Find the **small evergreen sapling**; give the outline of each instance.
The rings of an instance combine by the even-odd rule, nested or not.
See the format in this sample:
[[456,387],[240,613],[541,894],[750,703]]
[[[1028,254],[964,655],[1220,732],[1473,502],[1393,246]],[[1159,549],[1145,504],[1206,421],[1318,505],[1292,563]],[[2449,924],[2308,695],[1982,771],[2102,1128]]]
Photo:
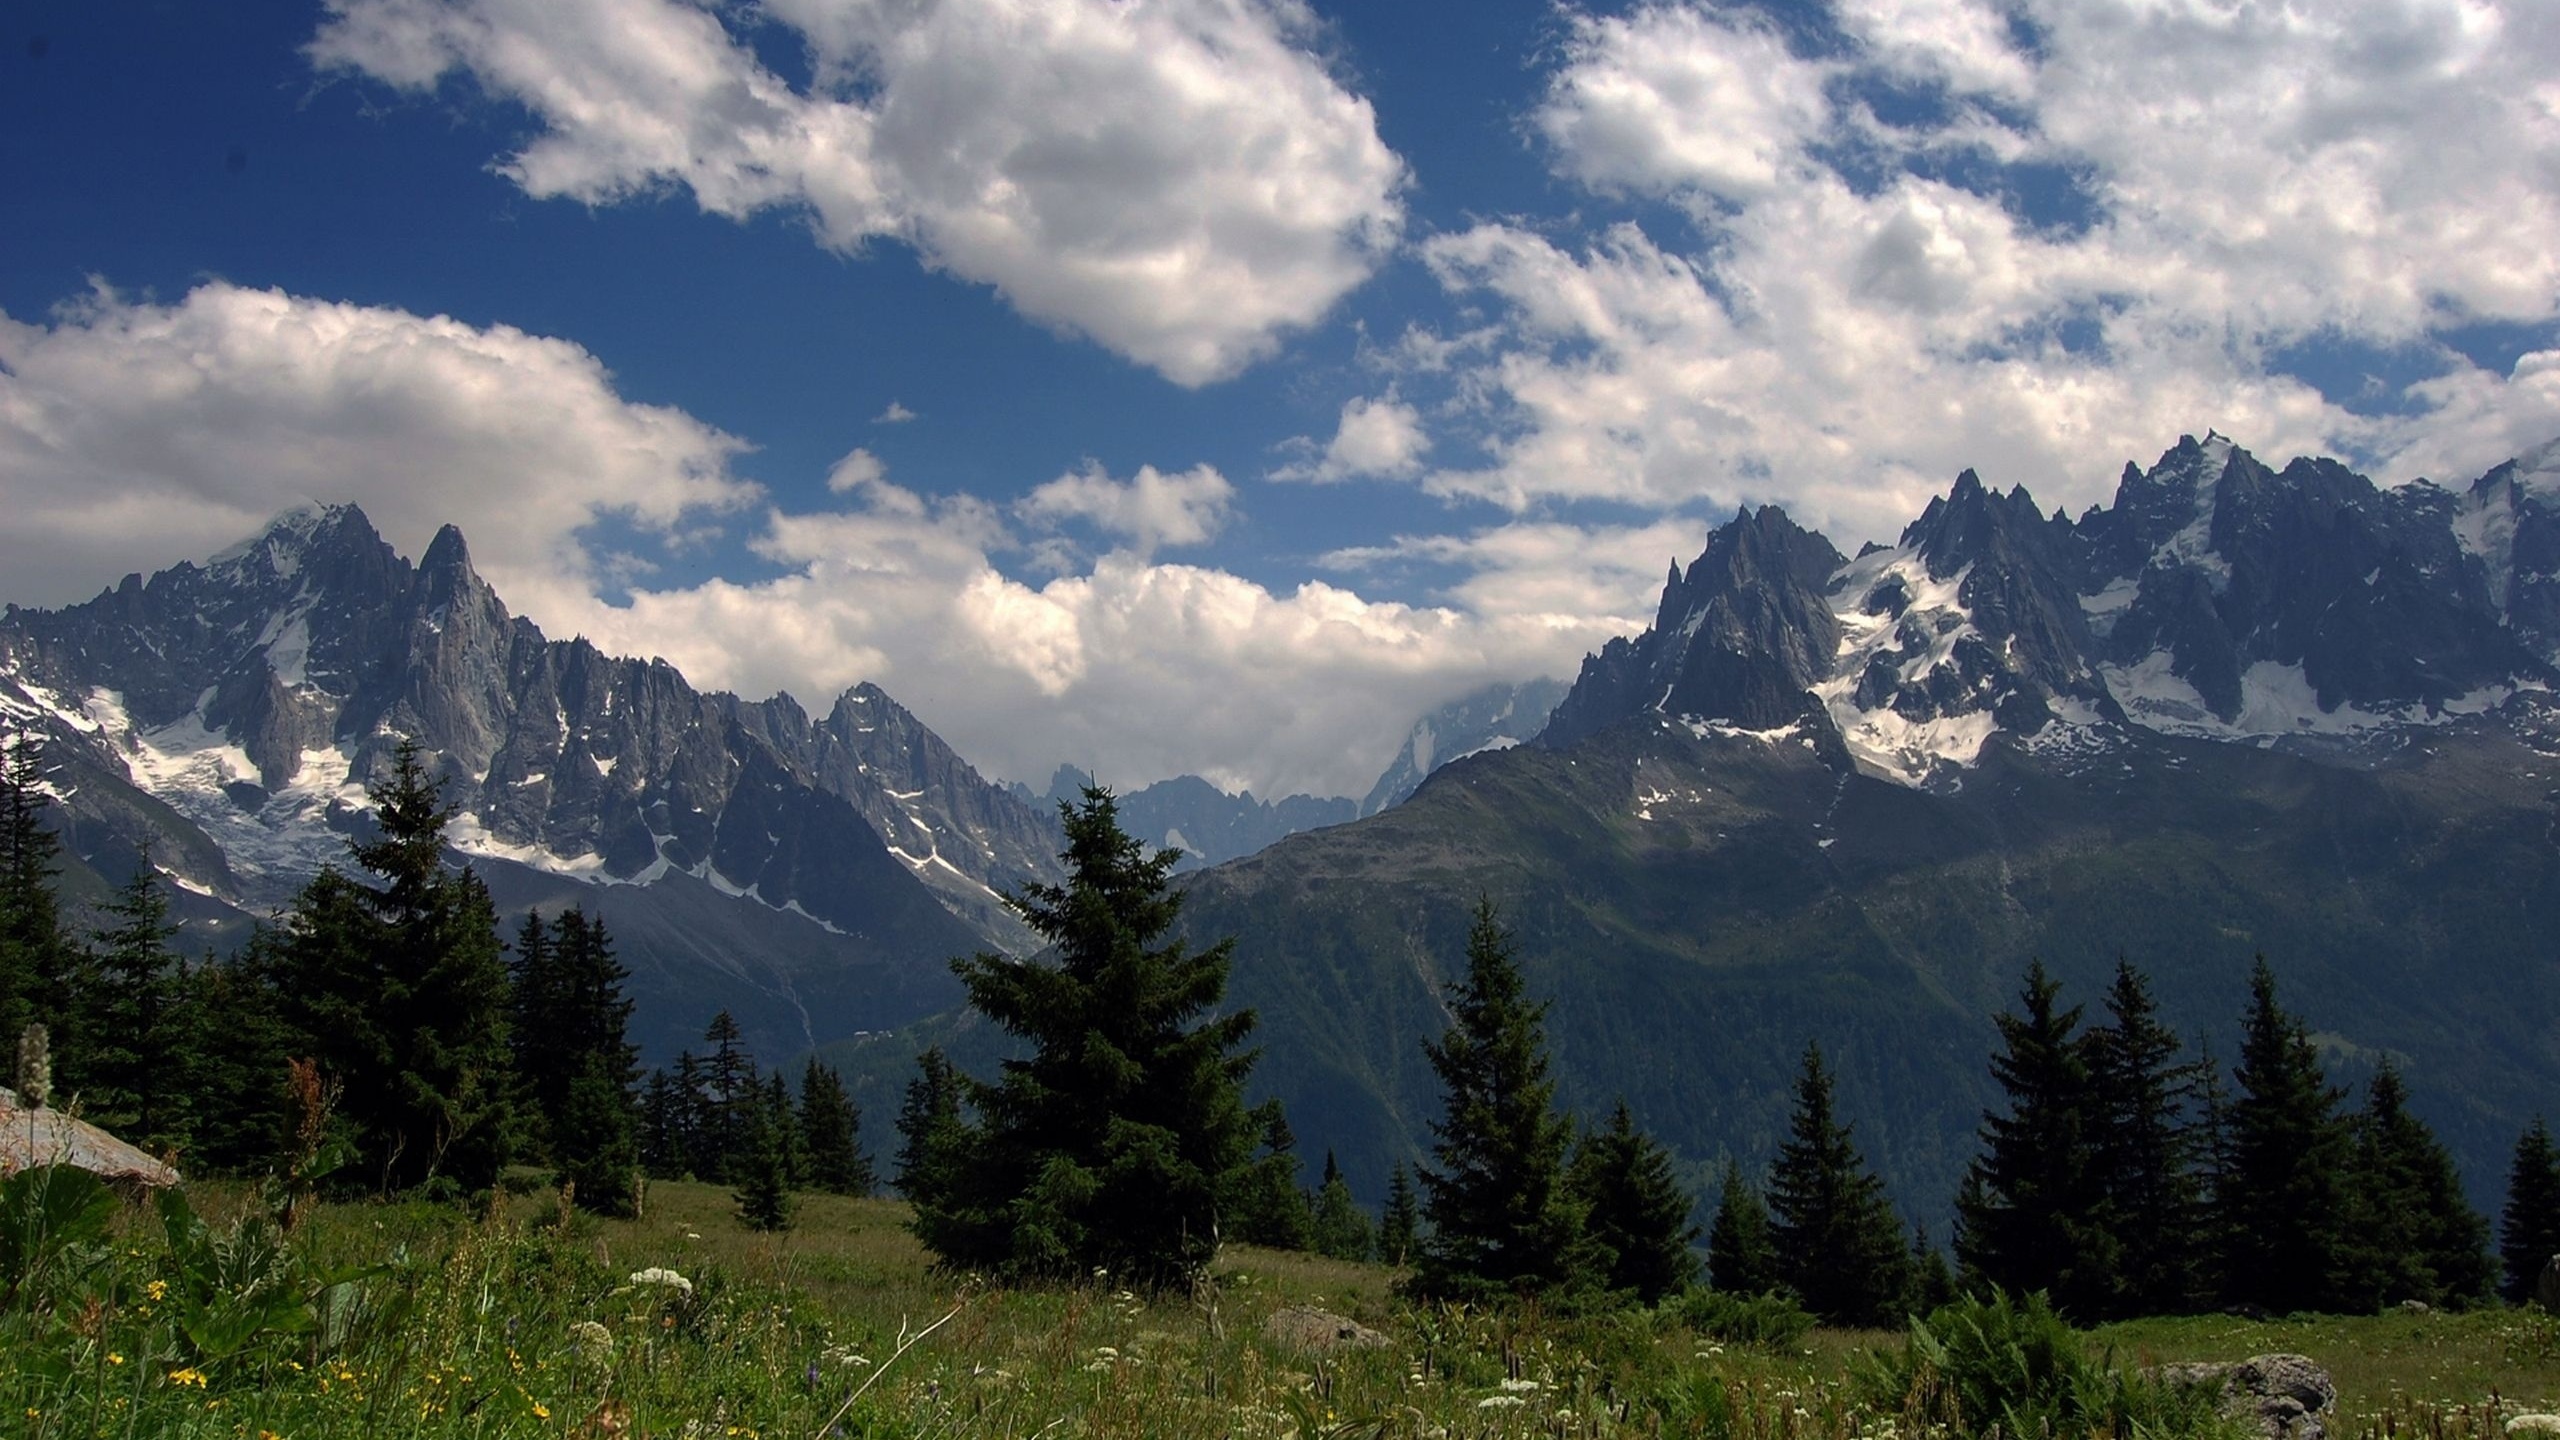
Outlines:
[[1371,1258],[1375,1241],[1367,1215],[1359,1207],[1337,1165],[1333,1152],[1327,1151],[1322,1181],[1316,1195],[1310,1232],[1310,1247],[1317,1253],[1340,1260],[1365,1261]]
[[1418,1197],[1408,1167],[1400,1161],[1391,1172],[1386,1202],[1381,1216],[1376,1245],[1378,1259],[1388,1265],[1402,1267],[1408,1264],[1417,1240],[1421,1221]]
[[811,1057],[802,1077],[799,1118],[812,1188],[838,1195],[868,1196],[876,1186],[870,1160],[859,1144],[859,1115],[836,1071]]
[[1605,1258],[1604,1287],[1612,1291],[1631,1293],[1648,1307],[1692,1284],[1698,1267],[1690,1246],[1698,1232],[1690,1222],[1691,1197],[1678,1186],[1668,1151],[1636,1128],[1628,1105],[1622,1100],[1615,1105],[1609,1127],[1585,1138],[1569,1172],[1572,1188],[1585,1210],[1586,1235]]
[[1724,1167],[1718,1209],[1708,1234],[1708,1277],[1712,1288],[1744,1297],[1777,1292],[1783,1285],[1767,1209],[1756,1187],[1745,1177],[1738,1162],[1728,1159]]

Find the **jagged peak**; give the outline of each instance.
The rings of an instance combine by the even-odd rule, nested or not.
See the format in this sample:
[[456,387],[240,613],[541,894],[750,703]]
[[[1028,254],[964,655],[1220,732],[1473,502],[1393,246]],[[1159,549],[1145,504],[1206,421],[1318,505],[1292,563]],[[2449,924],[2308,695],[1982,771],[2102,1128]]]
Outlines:
[[439,528],[418,563],[422,572],[471,569],[471,565],[467,540],[458,526],[448,523]]

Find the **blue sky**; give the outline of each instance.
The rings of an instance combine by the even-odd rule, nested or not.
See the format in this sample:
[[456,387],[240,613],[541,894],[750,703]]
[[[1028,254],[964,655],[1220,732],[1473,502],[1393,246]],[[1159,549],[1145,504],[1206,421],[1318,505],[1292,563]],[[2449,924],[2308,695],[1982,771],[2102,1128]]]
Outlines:
[[1962,467],[2075,509],[2106,498],[2118,470],[2210,425],[2267,455],[2339,453],[2384,480],[2468,478],[2560,428],[2560,24],[2547,6],[2485,0],[1840,0],[1828,5],[1305,4],[1260,0],[386,0],[221,5],[20,0],[0,33],[0,599],[49,604],[222,545],[297,500],[359,500],[405,551],[452,519],[504,597],[552,631],[678,662],[700,683],[825,702],[853,680],[876,679],[992,773],[1034,780],[1070,760],[1125,785],[1187,770],[1262,791],[1361,792],[1419,712],[1489,680],[1569,673],[1584,650],[1645,620],[1664,567],[1738,504],[1780,502],[1848,547],[1891,535]]

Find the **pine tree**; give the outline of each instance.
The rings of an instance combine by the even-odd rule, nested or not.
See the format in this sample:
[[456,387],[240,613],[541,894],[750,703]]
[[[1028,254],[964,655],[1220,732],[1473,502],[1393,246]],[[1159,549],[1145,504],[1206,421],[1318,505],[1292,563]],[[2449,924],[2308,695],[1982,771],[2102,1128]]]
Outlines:
[[1322,1180],[1316,1194],[1310,1230],[1310,1247],[1317,1253],[1340,1260],[1365,1261],[1372,1257],[1375,1239],[1367,1215],[1360,1209],[1337,1165],[1332,1151],[1327,1152]]
[[637,1214],[643,1158],[629,1086],[605,1055],[591,1052],[585,1069],[570,1082],[553,1117],[555,1184],[569,1187],[576,1205],[594,1213],[623,1217]]
[[552,1040],[562,1008],[560,967],[555,963],[550,928],[537,909],[525,915],[509,955],[509,1029],[512,1063],[522,1105],[519,1117],[530,1152],[549,1156],[552,1136],[558,1128],[567,1086],[574,1071],[559,1063],[559,1049]]
[[43,821],[47,799],[43,777],[42,743],[31,732],[0,730],[0,1033],[16,1037],[30,1021],[42,1021],[57,1033],[66,1031],[75,948],[63,931],[53,885],[60,841]]
[[2545,1122],[2540,1117],[2520,1136],[2511,1164],[2507,1196],[2501,1215],[2499,1249],[2505,1278],[2500,1293],[2512,1304],[2521,1305],[2534,1298],[2537,1281],[2560,1250],[2560,1153]]
[[1985,1113],[1981,1134],[1982,1151],[1971,1164],[1968,1187],[1959,1202],[1958,1259],[1969,1276],[2014,1294],[2045,1291],[2060,1311],[2085,1321],[2105,1312],[2116,1281],[2116,1260],[2107,1214],[2092,1172],[2092,1082],[2082,1047],[2074,1038],[2081,1010],[2057,1008],[2059,987],[2039,962],[2030,965],[2021,996],[2023,1014],[2000,1014],[1995,1020],[2005,1047],[1990,1063],[1993,1077],[2007,1097],[2008,1114]]
[[736,1200],[739,1218],[749,1228],[761,1231],[779,1231],[791,1227],[795,1208],[791,1193],[789,1141],[783,1125],[789,1111],[764,1104],[765,1090],[757,1085],[745,1121],[745,1139],[732,1167],[737,1179]]
[[1783,1285],[1768,1212],[1758,1190],[1746,1179],[1738,1163],[1728,1158],[1724,1168],[1718,1209],[1708,1235],[1708,1276],[1714,1289],[1745,1296],[1773,1293]]
[[1782,1279],[1809,1311],[1829,1324],[1872,1328],[1897,1324],[1908,1285],[1908,1259],[1903,1228],[1884,1192],[1881,1180],[1865,1166],[1853,1143],[1850,1127],[1835,1120],[1831,1079],[1817,1046],[1808,1046],[1788,1136],[1773,1165],[1768,1190],[1771,1230]]
[[488,890],[468,867],[452,873],[442,865],[442,836],[452,815],[414,745],[401,744],[389,779],[371,788],[377,834],[349,846],[358,866],[382,882],[375,889],[327,869],[304,889],[288,921],[282,990],[301,1040],[343,1092],[342,1111],[358,1130],[363,1169],[386,1190],[401,1190],[441,1175],[469,1190],[494,1182],[512,1131],[512,1057],[506,1022],[508,981]]
[[1231,1195],[1223,1208],[1227,1232],[1236,1241],[1284,1250],[1307,1250],[1312,1244],[1313,1213],[1310,1198],[1302,1187],[1294,1134],[1277,1102],[1258,1107],[1254,1113],[1262,1129],[1261,1154],[1236,1174]]
[[902,1140],[893,1181],[901,1195],[918,1207],[950,1205],[953,1166],[958,1146],[965,1141],[960,1077],[940,1047],[930,1047],[918,1056],[918,1074],[906,1087],[896,1128]]
[[196,1033],[182,981],[183,967],[168,945],[178,928],[168,920],[168,899],[147,855],[104,912],[111,923],[94,936],[95,949],[86,970],[77,1031],[87,1042],[72,1072],[90,1118],[126,1140],[152,1150],[182,1149],[191,1139],[192,1098],[198,1091]]
[[1699,1234],[1689,1219],[1692,1203],[1675,1178],[1669,1152],[1636,1128],[1629,1107],[1621,1099],[1614,1108],[1609,1128],[1584,1138],[1569,1173],[1573,1191],[1585,1210],[1585,1234],[1605,1256],[1605,1288],[1632,1294],[1648,1307],[1693,1283],[1698,1265],[1689,1245]]
[[687,1175],[697,1147],[696,1094],[684,1076],[693,1057],[687,1054],[680,1057],[677,1070],[653,1069],[643,1088],[640,1110],[640,1153],[644,1169],[654,1178],[671,1179]]
[[1944,1253],[1931,1243],[1925,1225],[1915,1223],[1912,1232],[1909,1288],[1904,1307],[1912,1315],[1927,1316],[1960,1297],[1960,1289],[1954,1271]]
[[1420,1227],[1420,1211],[1418,1197],[1408,1167],[1400,1162],[1391,1171],[1386,1203],[1381,1217],[1376,1244],[1378,1258],[1388,1265],[1401,1267],[1407,1264],[1416,1244]]
[[2349,1253],[2355,1308],[2369,1310],[2413,1299],[2437,1307],[2466,1305],[2488,1298],[2494,1276],[2488,1250],[2489,1226],[2464,1197],[2452,1156],[2425,1123],[2407,1111],[2405,1087],[2394,1064],[2386,1059],[2369,1084],[2367,1108],[2354,1120]]
[[711,1183],[734,1183],[748,1157],[755,1113],[764,1101],[760,1071],[733,1016],[724,1009],[706,1027],[704,1038],[711,1048],[685,1077],[694,1099],[693,1147],[687,1166],[698,1178]]
[[788,1086],[780,1070],[767,1073],[762,1089],[761,1110],[766,1124],[780,1145],[787,1182],[794,1190],[809,1187],[810,1173],[808,1152]]
[[1256,1053],[1239,1050],[1256,1022],[1250,1010],[1218,1015],[1231,962],[1232,940],[1195,953],[1174,933],[1182,898],[1168,883],[1176,852],[1154,853],[1122,831],[1110,791],[1088,786],[1078,804],[1063,805],[1065,885],[1028,885],[1013,905],[1055,958],[1026,960],[986,953],[954,963],[974,1008],[1029,1045],[1028,1057],[1006,1062],[999,1081],[966,1085],[978,1121],[959,1135],[946,1193],[919,1202],[914,1223],[920,1238],[946,1262],[1013,1276],[1085,1276],[1100,1269],[1129,1284],[1170,1285],[1188,1282],[1213,1255],[1221,1230],[1221,1208],[1252,1153],[1257,1128],[1241,1092]]
[[2230,1167],[2215,1193],[2227,1249],[2223,1264],[2226,1302],[2272,1314],[2335,1308],[2354,1301],[2347,1288],[2347,1209],[2344,1185],[2349,1157],[2347,1130],[2336,1113],[2340,1095],[2329,1086],[2304,1024],[2277,1006],[2274,976],[2261,956],[2253,972],[2234,1099],[2228,1112]]
[[2161,1022],[2145,976],[2128,962],[2120,961],[2105,1000],[2109,1020],[2083,1036],[2091,1087],[2092,1174],[2112,1237],[2117,1279],[2114,1293],[2092,1318],[2193,1313],[2210,1297],[2203,1178],[2199,1172],[2203,1136],[2188,1114],[2201,1071],[2178,1060],[2182,1046]]
[[1430,1231],[1418,1248],[1411,1289],[1424,1298],[1479,1299],[1572,1289],[1595,1279],[1595,1267],[1564,1172],[1571,1123],[1552,1110],[1553,1083],[1543,1035],[1544,1004],[1531,1004],[1507,934],[1489,900],[1479,903],[1467,945],[1467,974],[1447,995],[1453,1023],[1440,1041],[1424,1046],[1445,1093],[1445,1116],[1433,1124],[1435,1165],[1420,1173]]
[[226,961],[202,963],[187,974],[188,1012],[195,1029],[195,1139],[192,1172],[244,1175],[266,1172],[286,1149],[288,1117],[287,1065],[294,1052],[294,1034],[284,1017],[278,977],[283,940],[281,933],[260,925],[237,955]]
[[[538,961],[519,968],[519,995],[531,986],[517,1013],[543,1026],[542,1038],[533,1044],[517,1043],[521,1075],[533,1102],[548,1118],[549,1149],[562,1181],[575,1181],[579,1203],[600,1213],[628,1214],[636,1203],[638,1059],[626,1032],[634,1004],[622,990],[629,973],[615,955],[604,922],[573,908],[558,913]],[[529,916],[526,934],[530,937],[537,923]]]
[[799,1125],[806,1151],[810,1187],[832,1195],[867,1196],[876,1188],[871,1163],[859,1145],[859,1115],[836,1071],[812,1057],[804,1070],[799,1105]]

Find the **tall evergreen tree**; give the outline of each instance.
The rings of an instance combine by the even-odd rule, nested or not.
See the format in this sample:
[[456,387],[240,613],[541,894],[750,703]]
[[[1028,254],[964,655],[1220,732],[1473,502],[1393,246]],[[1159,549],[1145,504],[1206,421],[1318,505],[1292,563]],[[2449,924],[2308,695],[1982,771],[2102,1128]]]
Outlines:
[[1310,1249],[1314,1217],[1310,1198],[1300,1183],[1300,1166],[1294,1134],[1277,1102],[1269,1102],[1254,1111],[1261,1128],[1261,1153],[1237,1174],[1223,1211],[1227,1233],[1237,1241],[1284,1250]]
[[2104,1002],[2109,1019],[2083,1035],[2091,1088],[2092,1175],[2111,1235],[2116,1275],[2115,1291],[2091,1318],[2192,1313],[2210,1298],[2201,1161],[2202,1136],[2190,1112],[2200,1071],[2181,1061],[2179,1039],[2161,1022],[2147,980],[2133,965],[2120,960]]
[[1636,1127],[1629,1108],[1622,1098],[1614,1108],[1609,1127],[1584,1138],[1569,1172],[1572,1188],[1585,1211],[1585,1233],[1605,1259],[1605,1288],[1630,1293],[1648,1307],[1693,1283],[1698,1268],[1690,1244],[1699,1234],[1689,1220],[1693,1200],[1677,1183],[1668,1151]]
[[688,1167],[702,1181],[727,1184],[737,1178],[753,1141],[754,1118],[764,1099],[761,1075],[753,1055],[745,1048],[743,1033],[732,1015],[724,1009],[706,1027],[704,1039],[711,1049],[684,1076],[693,1098],[692,1150]]
[[555,1183],[569,1188],[578,1207],[600,1214],[627,1217],[637,1213],[644,1163],[630,1086],[605,1054],[590,1053],[581,1072],[569,1083],[552,1118]]
[[777,1231],[791,1227],[796,1209],[791,1195],[789,1109],[766,1103],[768,1092],[761,1085],[752,1087],[752,1100],[745,1118],[745,1139],[730,1168],[736,1179],[735,1197],[741,1222],[754,1230]]
[[2510,1303],[2520,1305],[2534,1297],[2536,1283],[2546,1267],[2560,1252],[2560,1153],[2545,1122],[2540,1117],[2520,1136],[2511,1165],[2506,1200],[2501,1213],[2499,1248],[2503,1271],[2501,1293]]
[[2305,1025],[2277,1005],[2274,975],[2261,956],[2253,971],[2234,1099],[2229,1108],[2229,1172],[2220,1178],[2215,1198],[2227,1247],[2223,1267],[2225,1301],[2274,1314],[2337,1308],[2354,1302],[2348,1283],[2346,1175],[2350,1156],[2347,1131],[2337,1112],[2340,1094],[2328,1084]]
[[1310,1230],[1310,1248],[1320,1254],[1340,1260],[1365,1261],[1371,1258],[1375,1240],[1368,1217],[1359,1207],[1339,1169],[1332,1151],[1327,1151],[1322,1181],[1316,1194]]
[[245,1175],[262,1173],[273,1167],[286,1148],[289,1106],[287,1067],[295,1052],[294,1033],[284,1018],[278,978],[284,936],[264,925],[255,928],[243,949],[227,961],[207,961],[187,974],[188,1012],[195,1028],[194,1162],[187,1168],[202,1173]]
[[2020,998],[2022,1013],[1995,1017],[2004,1047],[1991,1061],[1991,1074],[2007,1098],[2007,1114],[1985,1112],[1980,1153],[1971,1165],[1969,1184],[1959,1202],[1958,1259],[1969,1277],[2019,1295],[2043,1290],[2064,1313],[2087,1321],[2105,1312],[2116,1282],[2116,1257],[2105,1206],[2093,1170],[2091,1076],[2076,1035],[2081,1008],[2058,1009],[2059,986],[2038,962],[2030,965]]
[[876,1186],[871,1163],[859,1145],[859,1115],[837,1072],[812,1057],[807,1064],[801,1084],[799,1124],[807,1156],[810,1186],[825,1193],[867,1197]]
[[513,1067],[523,1104],[518,1116],[531,1152],[548,1155],[573,1069],[557,1062],[559,1051],[550,1038],[560,1010],[560,968],[554,961],[550,927],[538,910],[530,910],[521,922],[507,961],[509,973],[509,1034]]
[[950,1205],[956,1149],[965,1139],[960,1076],[939,1046],[928,1048],[918,1056],[918,1074],[906,1086],[896,1127],[901,1139],[894,1180],[899,1193],[917,1207]]
[[1018,1276],[1082,1276],[1099,1269],[1140,1285],[1185,1283],[1209,1260],[1221,1231],[1220,1207],[1252,1153],[1257,1128],[1241,1092],[1256,1053],[1240,1049],[1256,1022],[1250,1010],[1218,1014],[1231,962],[1232,940],[1195,952],[1174,934],[1182,897],[1167,884],[1178,852],[1153,853],[1121,829],[1111,792],[1087,786],[1079,803],[1062,806],[1066,884],[1026,886],[1013,907],[1048,944],[1055,963],[983,953],[954,963],[974,1008],[1029,1045],[1028,1057],[1006,1062],[998,1082],[966,1084],[978,1120],[959,1135],[949,1192],[918,1204],[916,1232],[946,1262]]
[[1708,1277],[1714,1289],[1740,1295],[1759,1295],[1775,1292],[1783,1283],[1768,1211],[1756,1187],[1745,1177],[1738,1162],[1728,1159],[1723,1172],[1719,1205],[1708,1235]]
[[779,1069],[767,1073],[762,1089],[761,1113],[782,1151],[785,1177],[793,1189],[807,1188],[810,1181],[809,1156],[789,1088]]
[[1788,1136],[1773,1164],[1767,1194],[1781,1278],[1809,1311],[1829,1324],[1867,1328],[1897,1324],[1908,1285],[1908,1257],[1902,1224],[1886,1196],[1881,1180],[1867,1167],[1853,1144],[1851,1128],[1835,1118],[1832,1081],[1817,1045],[1807,1047]]
[[1420,1173],[1431,1231],[1419,1246],[1412,1286],[1423,1297],[1469,1299],[1570,1289],[1593,1278],[1592,1258],[1564,1172],[1571,1123],[1552,1109],[1553,1084],[1543,1035],[1544,1005],[1529,1002],[1509,937],[1489,900],[1479,903],[1467,945],[1467,974],[1448,993],[1452,1024],[1441,1040],[1424,1048],[1446,1096],[1444,1117],[1433,1124],[1435,1166]]
[[2437,1307],[2468,1305],[2489,1298],[2494,1277],[2488,1249],[2489,1226],[2465,1199],[2452,1156],[2427,1125],[2407,1110],[2406,1090],[2395,1065],[2386,1059],[2368,1085],[2368,1106],[2355,1118],[2348,1235],[2355,1308],[2369,1310],[2413,1299]]
[[66,1035],[75,947],[62,929],[55,890],[59,840],[43,821],[47,798],[43,777],[42,744],[32,732],[0,729],[0,1033],[16,1037],[30,1021],[42,1021],[61,1038]]
[[[523,1075],[533,1099],[554,1122],[548,1126],[549,1148],[562,1181],[575,1181],[580,1203],[601,1213],[628,1214],[636,1201],[638,1051],[626,1036],[633,1003],[623,992],[628,972],[615,955],[604,922],[572,907],[555,916],[530,1004],[520,1005],[518,1013],[543,1025],[543,1039],[529,1046],[519,1042],[517,1052],[530,1066]],[[537,973],[528,965],[519,976]]]
[[364,1170],[387,1190],[403,1189],[440,1174],[469,1189],[491,1184],[504,1158],[511,1129],[512,1061],[506,1023],[508,981],[488,890],[469,868],[448,872],[442,861],[443,832],[452,815],[413,744],[402,743],[389,778],[370,789],[378,833],[349,847],[359,867],[381,882],[370,888],[329,869],[307,886],[288,920],[283,991],[304,1043],[343,1090],[345,1114],[358,1127]]
[[1379,1260],[1388,1265],[1402,1267],[1408,1263],[1417,1242],[1421,1221],[1419,1202],[1409,1168],[1400,1161],[1391,1172],[1385,1206],[1382,1210],[1376,1245]]
[[642,1090],[639,1124],[639,1148],[643,1166],[650,1176],[673,1179],[689,1173],[692,1159],[698,1148],[696,1095],[685,1075],[687,1055],[680,1058],[678,1069],[657,1068],[651,1072]]
[[178,928],[168,920],[168,899],[148,856],[105,909],[106,927],[96,933],[79,1001],[79,1033],[87,1039],[71,1070],[90,1118],[127,1140],[153,1150],[181,1149],[191,1139],[191,1099],[197,1091],[196,1030],[189,1016],[180,960],[168,947]]

